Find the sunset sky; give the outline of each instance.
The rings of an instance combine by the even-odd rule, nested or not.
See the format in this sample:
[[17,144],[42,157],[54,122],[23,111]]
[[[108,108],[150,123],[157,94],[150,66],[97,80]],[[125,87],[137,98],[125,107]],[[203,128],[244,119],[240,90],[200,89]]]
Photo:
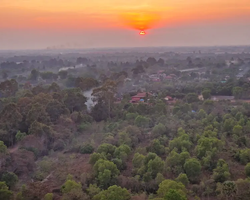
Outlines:
[[[143,0],[139,1],[131,0],[0,0],[0,49],[33,49],[51,47],[81,48],[104,47],[152,46],[184,46],[189,45],[193,46],[202,45],[250,45],[250,0]],[[148,28],[146,36],[139,36],[139,30]]]

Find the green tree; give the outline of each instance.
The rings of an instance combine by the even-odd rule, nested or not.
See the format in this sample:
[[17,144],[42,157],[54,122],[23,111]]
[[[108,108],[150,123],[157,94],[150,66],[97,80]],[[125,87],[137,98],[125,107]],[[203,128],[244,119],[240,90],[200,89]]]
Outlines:
[[180,194],[185,197],[186,195],[186,189],[184,185],[182,183],[167,179],[168,180],[165,180],[161,183],[159,185],[159,189],[157,191],[158,196],[162,198],[163,197],[165,197],[168,192],[172,189],[173,190],[175,190]]
[[116,147],[114,145],[106,143],[104,143],[100,145],[97,150],[97,153],[100,153],[104,155],[107,159],[111,159],[114,155],[114,153],[116,149]]
[[0,124],[2,129],[8,131],[6,137],[0,138],[0,140],[4,141],[6,145],[13,145],[16,132],[19,130],[20,122],[22,121],[22,117],[23,117],[20,113],[16,104],[12,103],[8,103],[3,109],[0,114]]
[[236,136],[241,136],[242,134],[243,127],[239,125],[235,125],[233,128],[233,134],[238,135]]
[[119,158],[123,160],[124,161],[126,160],[128,156],[131,152],[131,150],[129,146],[125,144],[120,145],[119,147],[115,149],[114,156],[117,158]]
[[83,95],[80,89],[79,89],[73,88],[75,89],[68,89],[64,91],[65,95],[63,100],[64,104],[69,110],[72,114],[75,111],[81,111],[86,110],[86,106],[85,103],[87,102],[87,98]]
[[228,165],[223,159],[219,159],[217,163],[217,167],[213,170],[213,178],[216,182],[220,182],[222,183],[227,180],[230,176]]
[[129,146],[130,148],[133,144],[132,139],[134,138],[131,138],[129,133],[125,132],[119,132],[118,135],[118,144],[120,145],[125,144]]
[[77,79],[76,77],[75,83],[75,87],[79,87],[82,91],[85,91],[90,90],[90,89],[98,86],[98,81],[92,78],[88,78],[78,77]]
[[49,125],[50,123],[50,118],[43,105],[39,103],[34,103],[36,104],[33,104],[31,109],[30,109],[26,118],[26,123],[29,127],[33,122],[37,121],[37,122]]
[[61,199],[66,200],[73,200],[71,199],[78,200],[82,200],[86,199],[86,195],[84,194],[82,190],[82,186],[81,184],[76,182],[73,180],[68,179],[61,188],[62,194],[63,192],[63,198]]
[[6,154],[7,150],[7,146],[5,145],[3,141],[0,141],[0,153]]
[[155,125],[153,129],[153,133],[156,135],[164,135],[162,134],[166,133],[166,128],[162,123],[158,123],[160,124]]
[[175,138],[169,142],[170,151],[171,149],[172,151],[175,147],[178,151],[178,152],[187,151],[189,151],[192,145],[192,143],[191,143],[189,135],[185,133],[185,132],[181,127],[178,131],[178,137]]
[[236,98],[234,99],[238,99],[242,98],[243,93],[243,89],[240,87],[234,87],[232,90],[233,96]]
[[40,72],[35,69],[34,68],[31,72],[30,77],[29,76],[30,80],[36,81],[38,79]]
[[106,159],[105,156],[105,155],[99,153],[95,153],[95,151],[90,157],[89,163],[93,165],[100,159]]
[[94,149],[94,147],[90,144],[86,144],[80,147],[80,153],[83,154],[89,154],[93,153]]
[[136,77],[140,74],[145,72],[144,67],[142,65],[138,65],[130,71],[134,72],[133,73],[134,77]]
[[170,189],[166,194],[164,198],[164,200],[187,200],[186,196],[182,195],[177,191],[172,189]]
[[135,125],[139,127],[143,127],[144,128],[149,126],[149,119],[146,117],[139,115],[138,115],[135,120]]
[[1,181],[5,182],[6,184],[9,188],[13,188],[18,181],[18,178],[16,174],[12,172],[5,172],[2,176]]
[[233,128],[236,124],[236,121],[232,118],[228,118],[230,119],[226,119],[223,124],[223,129],[225,132],[232,133]]
[[117,177],[119,174],[120,173],[116,165],[112,162],[105,160],[101,159],[97,161],[93,167],[95,176],[96,176],[98,184],[99,184],[101,188],[107,188],[112,185],[116,183]]
[[57,83],[53,82],[48,88],[48,90],[47,88],[48,93],[60,93],[61,92],[61,88],[60,87]]
[[143,165],[145,157],[145,156],[139,153],[135,153],[132,161],[133,165],[135,168],[139,168]]
[[160,139],[156,139],[152,141],[151,144],[147,149],[149,151],[155,153],[160,156],[165,154],[165,149],[164,145],[161,144],[159,140]]
[[199,101],[198,96],[196,93],[189,93],[185,96],[185,100],[189,103],[198,102]]
[[36,86],[31,89],[32,94],[37,95],[43,93],[47,93],[47,91],[45,87],[39,84],[39,85]]
[[243,149],[239,151],[239,155],[238,156],[241,163],[246,165],[249,161],[250,163],[250,149],[248,148],[244,149]]
[[3,96],[6,97],[12,96],[15,95],[15,94],[18,90],[18,84],[16,80],[14,79],[10,79],[12,80],[7,80],[3,82],[0,83],[0,90]]
[[222,142],[220,140],[215,137],[206,137],[202,136],[198,141],[198,143],[195,150],[199,159],[201,159],[206,156],[208,152],[212,152],[214,156],[220,148],[221,150]]
[[94,96],[97,103],[97,104],[101,103],[101,105],[106,105],[108,113],[108,117],[110,118],[114,102],[115,102],[115,100],[114,96],[116,91],[116,87],[117,87],[115,82],[111,80],[107,80],[101,87],[97,88],[94,89],[92,95]]
[[173,113],[174,115],[178,113],[181,109],[180,110],[180,106],[175,105],[173,109]]
[[62,193],[67,193],[74,189],[81,189],[81,187],[82,187],[80,183],[78,183],[73,180],[68,179],[61,188]]
[[206,118],[207,114],[203,109],[200,109],[198,113],[199,118],[202,119]]
[[166,160],[167,166],[170,167],[170,168],[174,174],[178,174],[183,172],[184,171],[183,168],[185,163],[187,159],[190,159],[190,154],[187,152],[181,152],[180,154],[178,153],[174,150],[172,150],[168,156]]
[[131,195],[130,194],[127,190],[127,189],[119,187],[120,186],[112,185],[114,186],[110,186],[107,190],[105,190],[94,196],[93,200],[119,200],[117,199],[122,200],[129,200],[131,199]]
[[15,137],[17,141],[22,141],[27,134],[25,133],[21,133],[23,132],[18,131]]
[[175,179],[177,182],[181,182],[181,183],[186,186],[190,183],[189,182],[187,175],[183,173],[179,174],[179,176]]
[[222,183],[222,191],[223,197],[224,195],[227,199],[229,198],[233,198],[235,195],[236,197],[237,189],[236,185],[234,181],[224,181],[226,182]]
[[167,113],[167,107],[166,103],[162,102],[164,101],[159,101],[155,104],[154,109],[155,113],[160,114],[160,113],[165,114]]
[[157,185],[158,185],[165,180],[165,177],[161,174],[163,173],[158,173],[155,179]]
[[42,72],[41,71],[40,76],[43,80],[57,80],[58,76],[59,75],[52,73],[54,72]]
[[59,118],[61,115],[65,115],[69,114],[69,110],[67,109],[65,105],[60,102],[56,100],[53,100],[49,102],[46,107],[45,110],[49,116],[52,122],[56,122]]
[[91,199],[93,199],[93,197],[101,192],[101,190],[95,183],[94,185],[90,184],[88,190],[87,188],[87,192]]
[[13,194],[8,188],[8,186],[4,183],[6,182],[0,182],[0,199],[5,200],[10,200],[12,198]]
[[[45,137],[49,140],[46,140],[47,144],[49,144],[51,138],[52,140],[54,133],[51,127],[44,124],[40,123],[36,121],[34,121],[31,125],[28,132],[30,133],[28,134],[33,134],[40,137]],[[45,145],[45,140],[44,143]]]
[[59,70],[58,75],[60,78],[61,79],[63,80],[67,78],[68,72],[69,71],[63,70],[61,71],[60,72]]
[[211,97],[211,90],[207,89],[203,90],[202,93],[203,97],[206,101],[206,99],[210,99]]
[[96,104],[95,105],[91,110],[91,114],[92,116],[95,120],[95,121],[99,122],[105,120],[107,120],[109,118],[109,114],[107,105],[106,104],[102,99],[98,99]]
[[248,177],[250,177],[250,163],[248,163],[245,167],[245,172]]
[[135,168],[134,171],[137,174],[142,178],[144,182],[148,182],[156,178],[157,174],[162,173],[164,169],[164,162],[157,154],[150,152],[145,157],[142,155],[138,153],[135,154],[133,160],[133,164]]
[[135,120],[135,118],[139,115],[136,113],[127,113],[126,116],[126,120],[133,120],[131,121]]
[[42,200],[53,200],[53,193],[47,193],[44,197],[44,199]]
[[162,173],[164,168],[164,161],[161,161],[163,160],[159,157],[157,155],[154,159],[149,161],[147,166],[148,170],[147,170],[151,175],[153,179],[156,177],[158,173]]
[[200,175],[201,171],[201,165],[199,161],[195,158],[191,158],[186,161],[184,165],[184,169],[189,179],[189,180],[193,182],[197,180]]

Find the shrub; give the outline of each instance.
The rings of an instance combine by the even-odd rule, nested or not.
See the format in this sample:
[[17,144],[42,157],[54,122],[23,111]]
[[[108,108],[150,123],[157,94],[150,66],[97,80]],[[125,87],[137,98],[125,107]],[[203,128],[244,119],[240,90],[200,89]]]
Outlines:
[[164,199],[165,200],[187,200],[187,198],[183,195],[178,192],[178,191],[171,189],[167,192],[167,193]]
[[139,115],[136,113],[127,113],[126,116],[126,120],[133,120]]
[[7,148],[3,141],[0,141],[0,153],[6,153],[7,152]]
[[23,132],[18,131],[15,137],[17,141],[22,141],[23,139],[27,134],[25,133],[21,133]]
[[190,183],[189,182],[187,175],[183,173],[182,173],[175,179],[177,182],[181,182],[181,183],[186,186]]
[[91,124],[87,122],[82,122],[84,123],[81,123],[79,127],[79,131],[85,131],[89,129],[87,128],[89,128]]
[[53,200],[53,193],[47,193],[44,198],[44,200]]
[[154,134],[157,135],[163,135],[166,131],[166,127],[161,123],[157,124],[159,125],[154,126],[153,131]]
[[194,158],[190,158],[192,159],[189,159],[185,162],[184,167],[186,173],[190,181],[196,181],[199,176],[201,172],[201,166],[200,162],[196,159]]
[[216,182],[220,182],[222,183],[226,181],[230,176],[228,164],[222,159],[219,159],[217,163],[217,167],[213,170],[213,177]]
[[11,188],[15,186],[15,185],[18,181],[18,178],[16,174],[11,172],[5,172],[2,176],[1,181],[5,182],[7,186]]
[[80,153],[83,154],[89,154],[93,153],[94,149],[94,147],[90,144],[86,144],[80,147]]
[[245,166],[245,170],[246,176],[250,177],[250,163],[249,163]]
[[111,186],[106,190],[103,191],[96,195],[95,195],[93,199],[96,200],[119,200],[117,199],[122,200],[130,200],[131,198],[131,196],[127,189],[119,187],[119,186],[114,185],[112,186]]
[[8,186],[4,183],[6,182],[0,182],[0,199],[3,200],[8,200],[12,199],[13,194],[10,190],[9,192]]
[[44,157],[42,161],[40,161],[38,165],[39,165],[41,171],[47,173],[49,173],[51,171],[53,163],[46,157]]

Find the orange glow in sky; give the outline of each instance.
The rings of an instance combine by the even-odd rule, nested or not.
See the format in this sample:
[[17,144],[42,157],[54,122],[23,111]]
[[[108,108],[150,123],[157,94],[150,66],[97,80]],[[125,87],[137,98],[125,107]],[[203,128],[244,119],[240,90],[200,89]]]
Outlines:
[[250,0],[195,0],[184,1],[174,0],[143,0],[139,1],[129,0],[93,0],[89,1],[85,0],[35,0],[18,0],[14,1],[8,0],[1,0],[0,9],[0,29],[11,28],[19,28],[23,29],[38,28],[44,28],[53,29],[60,28],[65,29],[69,28],[74,29],[85,29],[97,27],[107,28],[112,27],[131,28],[139,30],[144,30],[152,28],[156,26],[166,26],[174,24],[187,23],[191,21],[214,20],[229,20],[232,18],[241,18],[246,20],[250,19]]
[[[59,42],[58,34],[62,37],[61,41],[86,33],[82,38],[95,38],[91,44],[98,40],[104,41],[103,37],[114,39],[114,29],[123,33],[130,34],[131,29],[137,31],[145,31],[149,29],[154,33],[158,30],[162,30],[161,37],[166,37],[168,32],[171,28],[174,33],[178,29],[182,29],[181,34],[189,34],[193,36],[190,32],[186,33],[186,28],[195,27],[202,32],[208,27],[207,25],[212,24],[217,27],[227,26],[232,37],[237,32],[243,41],[249,41],[247,38],[249,28],[247,26],[250,20],[250,0],[141,0],[139,1],[131,0],[37,0],[0,0],[0,46],[8,46],[11,40],[13,46],[27,43],[21,38],[16,37],[21,32],[29,39],[29,34],[38,41],[42,42],[41,38],[50,38],[47,43],[51,43],[57,38]],[[236,28],[232,30],[230,29],[233,22]],[[211,32],[205,31],[210,38]],[[189,38],[187,35],[185,41],[190,42]],[[172,40],[178,42],[180,37]],[[36,37],[35,32],[41,35]],[[220,40],[225,40],[221,35]],[[211,30],[217,30],[217,28],[212,28]],[[226,41],[233,41],[230,38]],[[173,38],[177,35],[173,33]],[[101,32],[106,34],[97,34]],[[126,37],[124,36],[124,42]],[[89,33],[92,32],[96,34]]]
[[123,13],[122,17],[122,21],[125,26],[138,30],[147,30],[155,27],[160,20],[160,16],[156,13],[153,13],[145,11],[136,11],[138,12],[133,12]]

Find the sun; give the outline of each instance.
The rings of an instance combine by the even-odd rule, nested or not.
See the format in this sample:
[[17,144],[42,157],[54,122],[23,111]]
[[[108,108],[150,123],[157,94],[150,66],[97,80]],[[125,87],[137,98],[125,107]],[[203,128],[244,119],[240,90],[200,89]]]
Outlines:
[[139,34],[142,35],[146,35],[146,32],[142,30],[142,32],[141,30]]

